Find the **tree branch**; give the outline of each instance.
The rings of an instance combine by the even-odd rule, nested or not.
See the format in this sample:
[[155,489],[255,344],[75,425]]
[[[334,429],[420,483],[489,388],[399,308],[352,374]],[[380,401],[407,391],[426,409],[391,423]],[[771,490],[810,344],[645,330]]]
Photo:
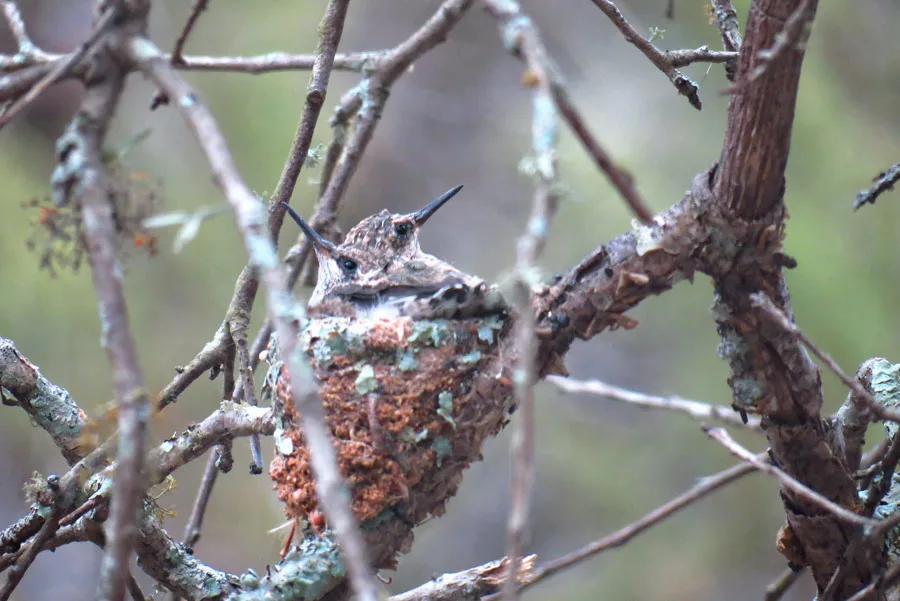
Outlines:
[[643,408],[664,409],[684,413],[698,420],[713,419],[730,425],[743,427],[760,432],[760,422],[758,418],[750,418],[745,423],[732,409],[675,396],[658,396],[641,393],[614,386],[598,380],[580,381],[553,375],[549,375],[546,380],[568,393],[587,393],[630,404]]

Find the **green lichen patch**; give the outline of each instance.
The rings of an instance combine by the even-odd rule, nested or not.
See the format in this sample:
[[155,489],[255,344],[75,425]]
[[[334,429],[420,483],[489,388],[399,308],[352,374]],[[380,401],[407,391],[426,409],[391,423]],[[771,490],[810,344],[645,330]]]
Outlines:
[[456,429],[456,424],[453,418],[453,397],[449,392],[441,391],[438,395],[438,405],[437,414],[449,423]]
[[374,369],[372,365],[364,365],[360,370],[355,381],[355,386],[357,391],[361,396],[375,391],[379,388],[379,383],[375,375]]
[[479,340],[480,340],[489,344],[493,344],[495,340],[495,332],[499,332],[503,327],[504,323],[499,316],[493,315],[484,319],[478,328],[477,332]]
[[482,358],[482,354],[478,349],[473,349],[473,350],[459,357],[460,362],[467,365],[471,365],[479,362]]
[[411,344],[423,346],[439,346],[451,337],[452,333],[448,326],[447,320],[428,320],[414,322],[408,340]]
[[441,467],[444,459],[452,455],[452,448],[449,441],[443,437],[438,437],[433,441],[431,449],[436,453],[436,463],[438,467]]
[[419,363],[411,351],[403,351],[402,349],[398,349],[397,367],[404,372],[414,371],[419,367]]

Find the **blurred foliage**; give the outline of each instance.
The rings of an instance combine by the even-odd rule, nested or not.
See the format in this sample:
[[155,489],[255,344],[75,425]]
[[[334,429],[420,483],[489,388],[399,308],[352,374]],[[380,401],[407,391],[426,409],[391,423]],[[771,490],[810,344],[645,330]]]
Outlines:
[[[797,322],[850,373],[868,356],[900,357],[896,226],[900,213],[898,192],[888,193],[875,205],[851,212],[855,193],[900,156],[900,38],[900,8],[891,0],[862,3],[823,2],[812,34],[799,97],[788,175],[788,250],[800,263],[789,276]],[[467,187],[423,232],[424,247],[470,271],[496,279],[508,266],[530,202],[530,184],[515,168],[529,152],[529,96],[519,85],[521,66],[504,54],[492,22],[474,9],[449,39],[400,80],[353,184],[340,220],[344,227],[383,207],[408,211],[456,182]],[[697,478],[731,465],[731,457],[703,437],[697,424],[679,416],[641,412],[599,399],[562,396],[543,384],[538,415],[538,474],[530,548],[546,560],[615,530],[692,485]],[[695,174],[718,159],[726,117],[725,79],[720,66],[694,65],[685,71],[698,82],[705,109],[697,113],[589,2],[571,3],[564,12],[533,0],[525,2],[571,83],[575,101],[611,154],[632,172],[642,193],[657,211],[679,200]],[[100,346],[95,297],[87,269],[50,278],[26,247],[36,215],[21,205],[48,195],[54,141],[78,99],[69,88],[57,88],[26,117],[0,133],[0,178],[4,211],[0,224],[0,334],[8,337],[57,384],[67,387],[89,413],[99,414],[113,393],[107,360]],[[659,599],[759,599],[766,583],[785,565],[772,546],[783,516],[775,483],[753,474],[629,543],[535,589],[530,599]],[[156,391],[210,339],[219,324],[246,256],[232,220],[225,216],[203,222],[197,237],[177,256],[170,251],[176,231],[160,230],[157,256],[131,252],[125,266],[129,308],[147,384]],[[709,282],[701,277],[635,310],[641,325],[635,331],[608,333],[575,348],[567,360],[574,376],[601,378],[647,392],[673,393],[728,405],[727,369],[717,358]],[[188,74],[224,127],[238,165],[251,187],[263,195],[275,186],[301,110],[308,74]],[[409,588],[442,571],[462,569],[504,553],[508,432],[485,448],[486,461],[473,467],[445,516],[420,527],[413,553],[403,559],[391,589]],[[147,110],[152,88],[134,75],[108,143],[116,148],[149,126],[153,134],[127,156],[130,168],[160,178],[161,211],[191,211],[222,203],[198,148],[174,109]],[[216,567],[238,571],[275,561],[280,536],[265,533],[283,519],[266,478],[246,475],[247,446],[238,441],[235,472],[219,480],[197,554]],[[219,0],[202,16],[188,53],[242,55],[273,51],[312,52],[323,1],[295,3]],[[570,199],[560,209],[543,264],[548,272],[564,270],[593,248],[629,228],[631,216],[567,131],[558,154]],[[36,468],[46,473],[64,468],[51,443],[18,412],[6,407],[0,429],[3,516],[25,510],[18,488]],[[388,6],[357,2],[351,7],[342,51],[384,48],[403,40],[437,5],[397,0]],[[675,22],[664,19],[665,1],[643,0],[620,5],[640,31],[666,30],[660,48],[721,46],[700,2],[675,2]],[[84,32],[57,28],[60,22],[82,23],[85,2],[42,2],[27,15],[37,41],[72,47]],[[159,437],[208,414],[220,400],[221,382],[202,379],[153,423]],[[158,501],[179,514],[168,522],[177,536],[185,522],[204,463],[197,461],[175,475],[180,485]],[[163,47],[170,46],[187,14],[189,2],[156,2],[152,33]],[[326,116],[357,75],[335,73],[314,144],[330,140]],[[318,170],[305,169],[294,196],[294,205],[307,216],[316,198]],[[836,378],[826,372],[827,411],[836,408],[846,393]],[[740,437],[754,451],[766,447],[759,437]],[[42,558],[24,582],[39,583]],[[298,233],[287,225],[281,243],[290,244]],[[809,598],[808,582],[788,598]],[[749,2],[736,2],[743,25]],[[27,598],[46,598],[35,583]],[[254,327],[261,323],[261,299],[254,314]],[[72,561],[62,552],[52,561]]]

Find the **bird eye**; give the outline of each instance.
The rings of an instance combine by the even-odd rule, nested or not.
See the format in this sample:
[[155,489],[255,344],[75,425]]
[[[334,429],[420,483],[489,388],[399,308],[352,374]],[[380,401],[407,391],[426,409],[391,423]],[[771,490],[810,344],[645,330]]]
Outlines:
[[406,237],[412,232],[413,226],[410,222],[401,222],[394,225],[394,230],[395,234],[399,237]]
[[344,270],[349,273],[355,272],[358,266],[357,262],[349,258],[346,257],[339,259],[339,263]]

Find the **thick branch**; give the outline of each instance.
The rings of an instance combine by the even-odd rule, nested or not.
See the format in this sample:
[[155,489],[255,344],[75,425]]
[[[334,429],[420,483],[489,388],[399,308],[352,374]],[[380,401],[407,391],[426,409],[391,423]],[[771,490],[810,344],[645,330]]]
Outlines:
[[[784,192],[784,173],[787,162],[799,80],[806,44],[797,44],[784,52],[780,60],[767,63],[765,74],[733,94],[729,105],[727,131],[720,162],[720,168],[714,190],[717,198],[728,205],[737,217],[754,220],[768,213],[781,203]],[[818,0],[756,0],[751,5],[739,63],[739,79],[747,77],[768,60],[766,52],[775,45],[789,17],[805,4],[812,17],[815,13]]]

